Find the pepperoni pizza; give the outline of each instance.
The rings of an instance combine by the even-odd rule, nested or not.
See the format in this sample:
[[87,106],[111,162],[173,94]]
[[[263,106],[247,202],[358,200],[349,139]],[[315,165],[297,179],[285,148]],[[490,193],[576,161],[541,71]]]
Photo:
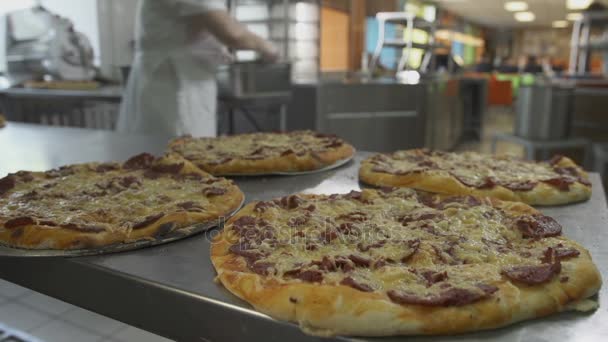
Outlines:
[[471,196],[449,197],[418,192],[404,188],[391,188],[338,195],[293,195],[275,200],[250,203],[229,220],[212,244],[211,258],[220,282],[232,293],[252,304],[256,309],[273,317],[298,323],[308,333],[319,335],[345,334],[374,336],[404,334],[449,334],[493,328],[566,310],[590,310],[597,304],[589,298],[599,290],[601,279],[588,251],[576,242],[562,236],[559,223],[525,204]]
[[214,138],[203,138],[181,137],[170,142],[169,150],[181,155],[202,169],[214,175],[266,174],[270,173],[312,171],[324,168],[335,164],[340,161],[351,158],[355,151],[352,146],[336,136],[306,131],[295,131],[284,133],[256,133],[225,136]]
[[135,156],[123,163],[90,163],[66,166],[45,172],[20,171],[0,179],[0,243],[13,247],[29,249],[90,249],[120,243],[126,243],[144,239],[161,239],[175,232],[200,223],[213,223],[237,209],[245,197],[232,181],[211,176],[175,154],[158,158],[146,153]]
[[568,157],[558,156],[547,162],[528,161],[508,156],[496,156],[480,154],[474,152],[454,153],[416,149],[414,150],[398,151],[391,154],[377,154],[363,161],[360,168],[359,177],[363,182],[377,186],[404,186],[437,193],[451,194],[489,196],[505,200],[522,202],[535,205],[553,205],[570,203],[588,199],[591,195],[591,184],[586,173]]

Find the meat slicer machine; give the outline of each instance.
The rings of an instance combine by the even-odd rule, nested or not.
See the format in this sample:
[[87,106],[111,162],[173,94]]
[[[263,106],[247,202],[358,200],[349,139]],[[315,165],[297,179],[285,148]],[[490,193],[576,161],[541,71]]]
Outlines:
[[33,80],[70,80],[87,81],[92,79],[96,74],[96,70],[93,65],[93,50],[89,41],[82,33],[75,31],[71,21],[52,13],[40,5],[31,8],[8,13],[0,21],[0,30],[5,36],[5,45],[0,47],[0,53],[4,54],[6,62],[6,76],[11,86],[19,85],[26,81]]

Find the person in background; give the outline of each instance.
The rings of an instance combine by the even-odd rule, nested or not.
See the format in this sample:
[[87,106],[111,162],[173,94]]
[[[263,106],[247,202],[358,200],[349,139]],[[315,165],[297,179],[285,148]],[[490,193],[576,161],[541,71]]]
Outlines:
[[498,66],[496,70],[500,73],[518,73],[519,69],[514,58],[506,58],[502,60],[500,65]]
[[488,55],[484,55],[481,59],[475,66],[475,72],[488,73],[492,72],[493,70],[493,66],[490,58]]
[[230,17],[224,0],[139,0],[136,28],[136,52],[123,100],[117,125],[117,130],[125,132],[134,132],[166,137],[190,134],[194,136],[215,136],[217,128],[216,108],[217,104],[217,87],[215,78],[216,68],[219,64],[229,62],[229,55],[226,46],[231,48],[257,51],[263,60],[270,62],[278,60],[278,51],[272,44],[251,32],[246,27]]
[[543,67],[538,63],[537,58],[537,57],[533,55],[529,55],[527,58],[523,71],[525,73],[529,73],[534,74],[543,73]]
[[551,57],[546,57],[541,60],[541,66],[545,75],[549,77],[552,77],[556,75],[554,70],[553,69],[553,62]]

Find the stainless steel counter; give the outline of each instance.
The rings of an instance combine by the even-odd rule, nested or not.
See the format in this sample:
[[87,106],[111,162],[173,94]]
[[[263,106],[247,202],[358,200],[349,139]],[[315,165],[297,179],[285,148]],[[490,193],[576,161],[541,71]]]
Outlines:
[[105,86],[94,90],[69,90],[47,89],[9,88],[0,89],[0,109],[10,120],[29,123],[40,123],[49,125],[79,127],[93,128],[109,130],[113,129],[117,118],[123,90],[121,86]]
[[104,86],[97,89],[89,90],[72,90],[50,89],[13,88],[8,88],[0,89],[0,95],[15,97],[42,98],[83,98],[100,100],[98,99],[112,100],[118,102],[121,100],[123,92],[123,86]]
[[[106,256],[66,259],[62,258],[30,259],[0,258],[0,277],[74,304],[173,339],[184,341],[227,341],[247,339],[270,341],[312,341],[320,339],[305,335],[293,324],[278,322],[254,311],[245,303],[232,295],[213,281],[214,271],[209,259],[209,237],[212,233],[153,248]],[[72,129],[47,128],[9,123],[7,127],[0,130],[0,178],[7,172],[23,168],[40,170],[70,162],[82,161],[120,159],[140,151],[161,152],[165,142],[151,137],[127,137],[114,133]],[[604,341],[608,333],[608,291],[604,285],[600,295],[601,307],[593,313],[566,313],[490,331],[456,336],[440,339],[455,341],[484,341],[489,339],[501,341]],[[594,191],[591,201],[574,205],[542,209],[555,218],[564,226],[564,234],[580,242],[590,250],[604,277],[608,276],[608,211],[597,173],[591,175]],[[339,169],[320,174],[292,177],[236,178],[237,182],[246,194],[248,200],[267,199],[295,192],[328,193],[343,193],[360,187],[357,178],[358,162],[369,153],[359,153],[353,162]],[[414,337],[407,341],[435,341],[434,337]],[[403,336],[372,340],[393,341],[404,340]]]

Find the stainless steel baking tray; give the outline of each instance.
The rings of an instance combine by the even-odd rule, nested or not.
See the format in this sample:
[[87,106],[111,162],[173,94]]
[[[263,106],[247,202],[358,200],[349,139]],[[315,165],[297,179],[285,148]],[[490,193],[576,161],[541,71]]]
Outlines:
[[327,171],[338,168],[348,163],[353,159],[354,155],[348,158],[340,160],[326,167],[314,170],[306,171],[281,172],[270,172],[254,173],[230,174],[232,173],[224,174],[220,174],[214,175],[221,177],[235,177],[266,176],[271,176],[275,175],[284,176],[289,176],[306,175],[319,173]]
[[[135,241],[128,243],[118,243],[98,248],[90,249],[57,250],[47,249],[31,249],[15,248],[0,244],[0,257],[68,257],[89,256],[121,252],[139,249],[163,244],[182,239],[211,229],[220,225],[218,219],[209,222],[201,223],[178,229],[163,237],[158,239],[152,237]],[[243,206],[244,199],[237,208],[224,217],[226,219],[232,216]]]

